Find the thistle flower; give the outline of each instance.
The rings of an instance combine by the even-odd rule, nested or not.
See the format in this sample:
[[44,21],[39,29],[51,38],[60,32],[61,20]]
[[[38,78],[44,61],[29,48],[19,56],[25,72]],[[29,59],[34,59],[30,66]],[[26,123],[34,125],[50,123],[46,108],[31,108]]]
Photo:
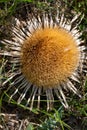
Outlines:
[[[81,34],[77,28],[79,23],[75,22],[79,20],[79,15],[76,15],[71,21],[65,18],[63,13],[59,18],[57,11],[57,15],[53,16],[49,13],[42,13],[42,15],[34,16],[26,21],[22,22],[16,18],[16,25],[17,26],[13,27],[12,33],[13,31],[13,36],[12,40],[8,40],[4,39],[4,40],[0,42],[4,45],[5,45],[5,49],[0,52],[0,56],[2,54],[7,61],[7,66],[5,74],[9,75],[8,76],[7,80],[5,80],[2,84],[2,86],[6,85],[10,80],[11,82],[10,86],[8,89],[12,93],[10,97],[10,100],[16,96],[16,94],[19,94],[17,101],[19,104],[25,99],[27,99],[27,104],[26,102],[27,107],[29,104],[30,109],[32,109],[34,104],[34,101],[37,100],[37,107],[40,108],[40,100],[45,100],[40,98],[44,95],[46,96],[47,104],[47,110],[51,109],[53,106],[53,102],[54,104],[55,97],[58,98],[65,108],[68,108],[68,105],[65,94],[65,91],[69,90],[80,96],[79,91],[78,93],[78,88],[76,88],[76,83],[81,81],[80,80],[80,76],[83,72],[86,73],[87,68],[85,64],[87,60],[86,53],[86,48],[84,42],[80,38],[82,34]],[[15,66],[13,70],[11,70],[11,66]],[[16,90],[13,92],[14,88]]]

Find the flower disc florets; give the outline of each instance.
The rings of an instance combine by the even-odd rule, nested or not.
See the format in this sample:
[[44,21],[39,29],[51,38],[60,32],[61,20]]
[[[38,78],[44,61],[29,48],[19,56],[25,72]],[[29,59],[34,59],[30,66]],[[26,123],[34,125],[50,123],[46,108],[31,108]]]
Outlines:
[[77,45],[75,40],[70,33],[66,31],[66,30],[59,27],[55,28],[48,28],[40,29],[36,31],[29,37],[24,41],[22,48],[22,53],[21,57],[22,63],[22,72],[31,83],[39,87],[43,86],[47,88],[55,88],[55,86],[59,85],[63,82],[66,82],[68,77],[70,77],[72,74],[76,69],[79,63],[80,55],[80,51]]

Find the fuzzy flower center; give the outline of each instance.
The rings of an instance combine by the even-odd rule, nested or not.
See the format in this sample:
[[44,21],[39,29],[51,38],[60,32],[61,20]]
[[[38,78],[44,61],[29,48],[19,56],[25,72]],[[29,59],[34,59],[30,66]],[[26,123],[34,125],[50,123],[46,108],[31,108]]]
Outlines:
[[67,78],[70,77],[77,68],[79,62],[80,52],[77,45],[75,40],[71,34],[64,29],[60,28],[46,28],[44,29],[38,29],[38,30],[33,32],[31,36],[30,36],[25,40],[21,49],[21,60],[22,66],[21,68],[22,72],[29,81],[30,82],[33,84],[34,84],[39,87],[42,86],[44,86],[44,88],[52,87],[52,88],[59,85],[63,82],[67,81]]

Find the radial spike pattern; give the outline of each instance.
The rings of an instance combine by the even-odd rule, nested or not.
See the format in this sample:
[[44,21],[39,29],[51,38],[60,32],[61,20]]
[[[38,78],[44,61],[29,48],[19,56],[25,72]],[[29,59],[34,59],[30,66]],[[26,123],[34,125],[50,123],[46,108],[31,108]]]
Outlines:
[[[47,110],[52,109],[55,101],[55,98],[58,98],[58,102],[60,101],[65,108],[69,108],[67,101],[66,93],[65,92],[69,93],[68,89],[69,90],[80,97],[81,97],[79,91],[77,86],[79,86],[82,74],[86,75],[87,71],[87,57],[86,50],[87,52],[87,47],[84,42],[85,41],[81,39],[82,32],[78,31],[78,26],[80,23],[82,19],[81,14],[77,15],[70,20],[65,17],[65,12],[61,13],[57,8],[57,10],[53,16],[51,12],[43,12],[37,15],[38,16],[34,15],[30,17],[29,17],[27,21],[21,21],[16,18],[15,19],[16,23],[16,27],[12,27],[12,31],[13,37],[9,40],[5,39],[1,42],[4,46],[0,52],[0,55],[4,57],[5,61],[5,66],[8,70],[2,71],[2,75],[9,75],[7,79],[3,80],[2,87],[9,83],[11,85],[8,89],[8,94],[10,91],[11,95],[9,101],[16,98],[14,97],[17,95],[19,96],[15,99],[19,104],[26,100],[26,106],[29,106],[31,111],[35,106],[36,102],[37,99],[37,108],[40,109],[41,105],[41,100],[45,101],[44,100],[44,95],[47,102]],[[12,89],[12,93],[11,93],[11,89]]]

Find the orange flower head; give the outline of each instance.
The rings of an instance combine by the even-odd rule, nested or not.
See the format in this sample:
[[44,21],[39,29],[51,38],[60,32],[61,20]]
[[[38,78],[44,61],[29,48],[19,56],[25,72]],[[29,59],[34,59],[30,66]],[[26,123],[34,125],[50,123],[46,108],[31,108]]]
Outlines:
[[75,40],[69,32],[68,32],[64,29],[57,27],[59,28],[49,28],[39,29],[32,34],[32,36],[27,38],[24,42],[22,48],[22,53],[21,57],[22,63],[22,72],[31,83],[34,84],[39,87],[44,86],[44,88],[53,88],[56,86],[61,84],[62,82],[67,81],[67,78],[70,77],[77,67],[79,62],[80,52],[77,45]]

